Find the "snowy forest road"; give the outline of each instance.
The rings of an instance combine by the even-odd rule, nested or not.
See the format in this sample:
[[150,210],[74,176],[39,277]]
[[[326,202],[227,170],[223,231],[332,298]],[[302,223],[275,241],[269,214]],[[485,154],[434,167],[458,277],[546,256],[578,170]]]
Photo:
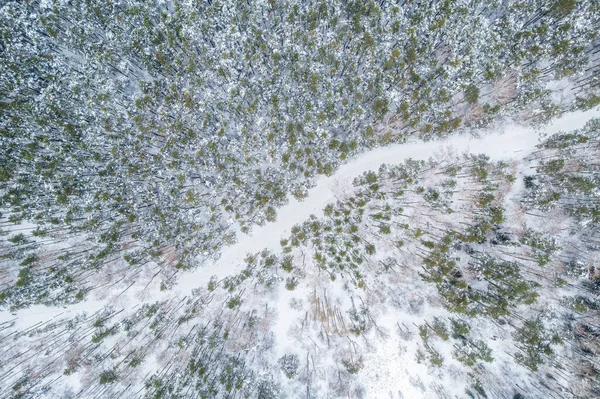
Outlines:
[[424,142],[412,142],[387,146],[366,152],[352,158],[329,177],[320,177],[305,199],[300,201],[290,196],[289,203],[278,210],[277,221],[261,227],[255,227],[251,234],[239,236],[237,243],[226,248],[218,260],[201,266],[194,271],[186,272],[179,277],[179,283],[170,291],[160,291],[156,285],[155,292],[147,293],[142,296],[139,291],[146,284],[135,285],[122,294],[115,290],[116,301],[112,296],[103,295],[105,299],[91,298],[79,303],[66,307],[49,307],[38,305],[12,313],[8,310],[0,311],[0,328],[15,323],[10,328],[21,330],[41,325],[64,314],[73,314],[84,311],[90,314],[98,311],[108,305],[118,308],[134,308],[146,302],[154,302],[177,296],[191,296],[193,290],[199,287],[206,287],[213,275],[220,279],[239,272],[244,268],[244,259],[248,253],[255,253],[265,249],[276,251],[280,246],[280,239],[289,232],[294,225],[302,223],[312,214],[318,217],[322,216],[323,209],[327,204],[336,200],[337,187],[350,185],[356,176],[371,170],[377,170],[381,164],[397,164],[408,159],[427,160],[434,154],[446,151],[457,153],[485,154],[493,160],[513,159],[516,154],[520,157],[534,150],[542,133],[550,135],[559,132],[583,127],[587,121],[595,117],[600,117],[600,108],[587,111],[578,111],[565,114],[548,125],[538,130],[511,124],[497,128],[455,135],[443,140]]

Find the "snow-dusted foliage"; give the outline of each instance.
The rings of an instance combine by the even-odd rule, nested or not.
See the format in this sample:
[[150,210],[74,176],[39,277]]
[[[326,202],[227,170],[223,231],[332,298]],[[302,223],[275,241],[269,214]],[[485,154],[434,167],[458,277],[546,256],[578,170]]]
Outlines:
[[[463,398],[588,398],[600,396],[600,245],[600,119],[591,119],[583,128],[539,137],[531,130],[513,130],[509,144],[481,129],[508,117],[539,128],[557,115],[597,115],[600,6],[593,0],[288,1],[238,0],[159,1],[7,0],[0,8],[0,397],[15,398]],[[374,165],[329,181],[368,150]],[[421,153],[392,152],[385,162],[377,157],[390,148],[421,148]],[[468,152],[454,151],[432,141],[442,139]],[[318,182],[331,182],[324,195]]]
[[[481,126],[501,115],[522,113],[521,117],[539,122],[557,114],[567,103],[556,101],[550,81],[557,78],[577,84],[576,103],[567,105],[588,108],[597,102],[594,96],[598,5],[590,1],[474,1],[458,0],[405,2],[309,1],[232,1],[154,2],[53,0],[40,2],[7,1],[0,8],[1,27],[0,76],[0,187],[3,230],[18,222],[32,223],[36,239],[7,243],[5,260],[10,264],[2,278],[2,302],[15,308],[34,303],[71,303],[80,300],[100,283],[125,287],[141,275],[156,275],[168,290],[182,270],[219,256],[220,249],[257,224],[276,221],[278,208],[292,195],[302,199],[317,175],[330,174],[351,155],[370,147],[403,141],[412,136],[427,138],[442,137],[463,126]],[[437,201],[436,191],[429,192],[431,201]]]

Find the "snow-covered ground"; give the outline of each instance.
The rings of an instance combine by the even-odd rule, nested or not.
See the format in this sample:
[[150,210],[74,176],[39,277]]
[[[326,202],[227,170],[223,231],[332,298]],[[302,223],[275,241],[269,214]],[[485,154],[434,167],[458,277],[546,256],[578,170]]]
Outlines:
[[[111,296],[104,294],[104,300],[92,296],[83,302],[66,307],[48,307],[38,305],[12,313],[6,310],[0,311],[0,326],[4,323],[15,321],[14,329],[21,330],[49,321],[66,313],[75,314],[81,312],[93,313],[109,304],[116,307],[131,308],[145,302],[163,300],[177,295],[190,296],[193,290],[199,287],[206,287],[212,276],[216,275],[219,279],[240,272],[244,265],[243,261],[247,253],[260,251],[265,248],[276,251],[279,247],[280,239],[288,233],[295,224],[301,223],[311,215],[322,216],[322,210],[327,204],[336,200],[335,196],[340,186],[349,185],[355,177],[369,170],[377,170],[381,164],[389,164],[400,163],[407,159],[428,159],[436,153],[451,151],[459,153],[472,153],[485,154],[494,160],[509,159],[525,154],[533,150],[538,143],[541,133],[552,134],[562,130],[580,129],[590,118],[600,117],[600,109],[567,113],[539,131],[512,124],[484,131],[472,132],[453,136],[444,140],[391,145],[363,153],[351,159],[337,170],[335,174],[329,177],[321,176],[302,202],[290,196],[288,204],[278,210],[277,221],[254,229],[251,234],[238,237],[238,243],[224,249],[219,260],[179,276],[179,282],[171,291],[160,291],[158,284],[150,286],[153,290],[140,295],[141,287],[134,286],[115,301],[111,301]],[[278,325],[274,333],[281,338],[287,330],[286,326]]]

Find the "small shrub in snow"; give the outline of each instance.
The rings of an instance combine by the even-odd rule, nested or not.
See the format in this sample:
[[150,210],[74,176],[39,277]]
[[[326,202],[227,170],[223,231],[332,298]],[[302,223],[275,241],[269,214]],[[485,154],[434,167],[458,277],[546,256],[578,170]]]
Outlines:
[[278,360],[278,364],[280,365],[281,369],[287,378],[291,379],[295,377],[297,373],[299,366],[299,360],[297,355],[293,354],[286,354]]

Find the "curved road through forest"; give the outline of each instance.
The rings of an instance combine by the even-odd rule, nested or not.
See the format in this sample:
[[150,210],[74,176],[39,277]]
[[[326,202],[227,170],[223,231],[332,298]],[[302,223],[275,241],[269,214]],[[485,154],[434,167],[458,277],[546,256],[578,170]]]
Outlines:
[[[434,154],[450,150],[456,153],[485,154],[493,160],[511,159],[524,156],[535,149],[541,134],[551,134],[583,127],[589,119],[600,116],[600,109],[585,111],[567,113],[541,129],[537,130],[512,124],[497,128],[454,135],[447,139],[425,142],[416,141],[403,144],[397,144],[368,151],[352,158],[338,169],[335,174],[329,177],[321,176],[302,202],[290,196],[289,203],[278,210],[277,221],[261,227],[255,226],[250,235],[238,235],[238,242],[224,249],[219,260],[202,266],[195,270],[181,274],[177,284],[172,290],[165,292],[158,290],[140,299],[139,292],[146,284],[135,285],[122,295],[115,301],[90,298],[80,303],[64,307],[49,307],[37,305],[11,313],[6,310],[0,312],[0,329],[22,330],[68,314],[73,315],[80,312],[94,313],[109,304],[117,308],[132,308],[147,302],[153,302],[176,296],[191,295],[194,288],[206,287],[213,274],[220,279],[239,272],[243,269],[245,254],[258,252],[265,248],[275,251],[280,247],[280,239],[287,235],[294,225],[301,223],[311,215],[321,216],[323,208],[329,203],[335,201],[337,188],[351,183],[353,178],[369,170],[377,170],[381,164],[390,164],[399,163],[411,158],[421,160],[429,159]],[[120,291],[115,290],[115,296]]]

